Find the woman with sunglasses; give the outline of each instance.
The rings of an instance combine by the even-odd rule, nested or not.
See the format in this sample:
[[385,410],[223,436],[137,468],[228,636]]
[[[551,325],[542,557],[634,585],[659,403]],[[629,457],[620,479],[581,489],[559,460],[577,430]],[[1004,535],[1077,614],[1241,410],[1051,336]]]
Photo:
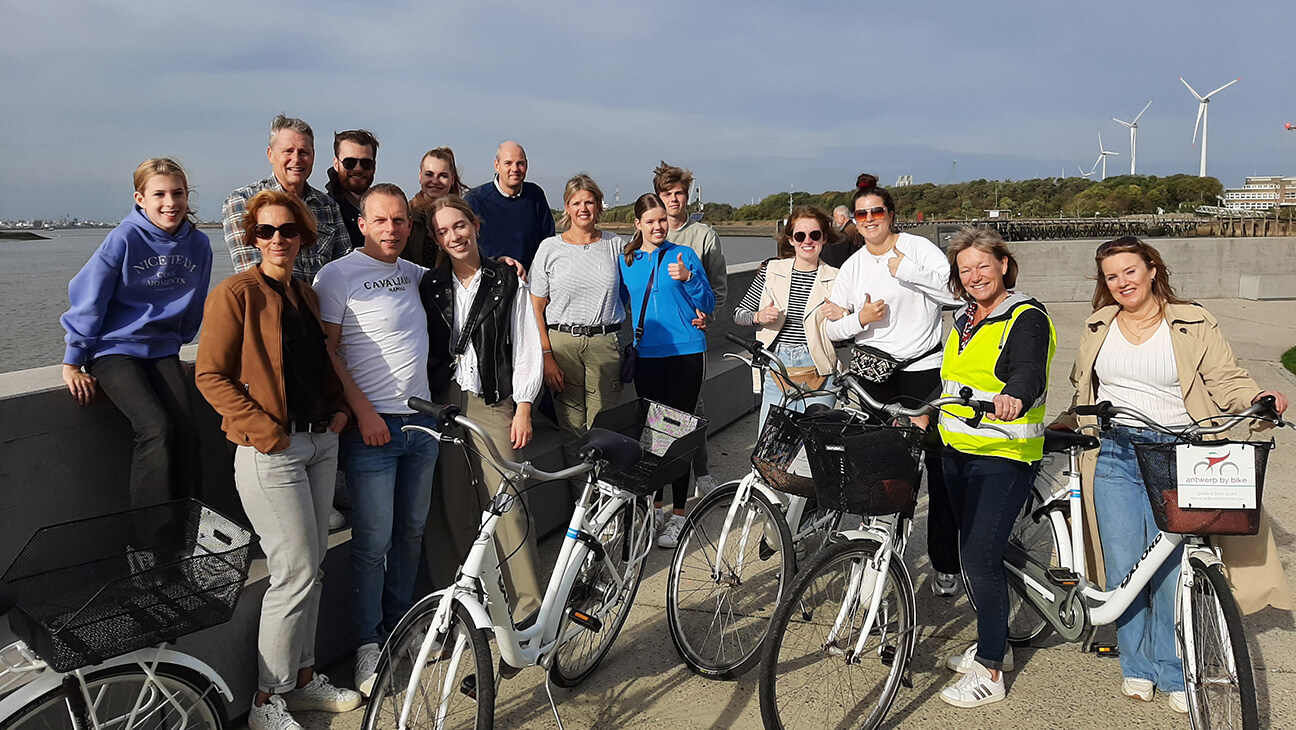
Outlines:
[[[816,389],[831,389],[838,366],[836,353],[825,327],[824,313],[820,307],[831,293],[839,271],[821,261],[820,255],[831,229],[831,221],[824,212],[814,206],[803,206],[794,210],[778,237],[778,258],[768,261],[761,268],[733,313],[734,322],[740,326],[757,326],[756,339],[779,357],[797,381]],[[758,432],[762,428],[770,406],[780,404],[785,387],[776,376],[767,375],[762,387],[762,400]],[[833,405],[833,397],[828,395],[793,402],[788,405],[799,412],[815,402]]]
[[218,284],[208,296],[196,367],[197,388],[220,415],[227,438],[236,445],[234,471],[238,495],[266,553],[270,582],[262,602],[258,641],[258,687],[247,723],[252,730],[299,730],[291,711],[347,712],[361,705],[360,693],[332,686],[324,675],[314,672],[316,629],[322,586],[322,564],[328,548],[328,527],[337,470],[338,434],[348,422],[342,387],[327,352],[317,296],[309,285],[291,275],[299,250],[316,244],[315,220],[298,197],[279,191],[262,191],[249,200],[244,221],[244,240],[256,243],[261,263]]
[[[852,208],[857,231],[863,236],[864,245],[843,264],[828,302],[823,306],[827,333],[832,339],[853,341],[851,368],[862,386],[877,400],[888,403],[902,397],[924,401],[940,388],[942,306],[956,306],[948,288],[949,264],[938,247],[925,238],[895,230],[895,201],[887,189],[878,187],[875,175],[863,174],[858,177]],[[929,492],[927,551],[936,572],[931,586],[937,596],[953,596],[958,590],[959,559],[957,526],[945,487],[938,453],[929,452],[926,456]],[[924,429],[931,425],[928,418],[916,418],[914,424]]]
[[[1102,244],[1095,254],[1097,281],[1092,301],[1094,311],[1082,331],[1071,379],[1076,388],[1072,406],[1106,401],[1144,411],[1166,426],[1182,426],[1222,413],[1243,410],[1267,394],[1273,396],[1280,414],[1288,402],[1280,392],[1263,391],[1236,361],[1216,319],[1201,306],[1178,297],[1170,281],[1170,272],[1156,248],[1128,235]],[[1166,441],[1170,437],[1142,428],[1142,424],[1117,417],[1113,428],[1103,435],[1101,449],[1082,463],[1086,528],[1101,539],[1087,541],[1102,553],[1093,556],[1097,574],[1105,574],[1108,587],[1123,580],[1158,531],[1132,447],[1132,441]],[[1174,620],[1180,546],[1117,622],[1123,696],[1150,702],[1156,689],[1168,694],[1169,705],[1177,712],[1187,712],[1181,659],[1177,655]],[[1292,605],[1267,516],[1262,512],[1260,532],[1254,536],[1220,536],[1211,541],[1221,549],[1238,605],[1248,614],[1270,605],[1289,610]],[[1096,425],[1096,418],[1069,416],[1053,424],[1061,429]]]
[[419,192],[410,200],[411,212],[411,232],[401,257],[425,267],[434,267],[439,250],[429,229],[429,209],[434,201],[448,195],[462,197],[469,188],[462,182],[453,151],[450,147],[438,147],[428,151],[421,160],[419,178]]

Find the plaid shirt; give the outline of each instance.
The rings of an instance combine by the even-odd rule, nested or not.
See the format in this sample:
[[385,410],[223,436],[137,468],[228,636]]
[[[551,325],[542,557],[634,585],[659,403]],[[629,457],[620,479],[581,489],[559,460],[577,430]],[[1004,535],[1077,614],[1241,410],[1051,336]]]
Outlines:
[[[327,194],[308,185],[305,186],[304,202],[317,222],[317,243],[312,249],[301,249],[295,261],[293,275],[309,284],[313,282],[315,275],[325,264],[346,254],[351,250],[350,240],[339,207]],[[223,231],[236,272],[242,272],[257,265],[261,259],[259,249],[244,241],[244,219],[247,201],[260,192],[266,190],[284,190],[272,174],[265,179],[233,191],[223,205]]]

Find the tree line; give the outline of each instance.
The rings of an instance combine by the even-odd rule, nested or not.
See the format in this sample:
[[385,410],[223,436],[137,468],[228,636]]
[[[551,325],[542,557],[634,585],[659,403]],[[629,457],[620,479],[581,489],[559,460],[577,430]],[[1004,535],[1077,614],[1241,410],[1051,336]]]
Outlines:
[[[988,210],[1011,210],[1014,217],[1047,218],[1078,218],[1158,213],[1158,208],[1167,213],[1190,213],[1200,205],[1215,205],[1224,188],[1216,178],[1180,174],[1166,177],[1135,175],[1120,175],[1097,181],[1076,177],[1021,180],[977,180],[948,184],[925,183],[889,189],[895,199],[898,217],[905,220],[915,220],[920,212],[926,220],[943,219],[965,220],[985,218]],[[755,203],[736,207],[727,203],[705,202],[703,220],[714,223],[775,220],[786,217],[789,209],[789,193],[774,193]],[[805,192],[791,192],[791,206],[814,205],[830,213],[838,205],[850,206],[853,190],[824,192],[816,195]],[[632,205],[607,208],[602,219],[614,223],[630,223],[633,218]]]

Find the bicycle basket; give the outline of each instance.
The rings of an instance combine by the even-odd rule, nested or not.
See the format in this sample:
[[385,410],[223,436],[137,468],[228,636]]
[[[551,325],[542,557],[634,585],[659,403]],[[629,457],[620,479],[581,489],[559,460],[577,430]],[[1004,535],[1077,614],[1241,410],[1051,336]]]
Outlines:
[[1176,442],[1166,443],[1134,441],[1133,445],[1154,518],[1159,529],[1164,532],[1200,535],[1255,535],[1259,530],[1260,510],[1267,457],[1274,444],[1270,442],[1211,441],[1210,446],[1222,446],[1232,443],[1245,443],[1254,447],[1256,486],[1256,509],[1206,508],[1181,508],[1179,499]]
[[862,515],[886,515],[908,510],[914,502],[919,476],[922,430],[911,427],[897,427],[806,417],[800,422],[820,507]]
[[600,480],[639,496],[651,494],[677,478],[687,474],[695,451],[703,442],[707,421],[693,414],[678,410],[644,398],[640,398],[615,408],[603,411],[595,417],[594,427],[607,429],[638,440],[643,450],[643,458],[633,466],[622,470],[607,470],[601,473]]
[[795,467],[799,459],[806,459],[805,450],[800,423],[805,417],[802,413],[778,406],[771,406],[751,457],[751,462],[765,484],[783,492],[807,498],[815,497],[815,485],[811,477],[795,472],[804,470],[804,463],[800,464],[801,470]]
[[247,529],[195,500],[178,501],[64,523],[37,530],[2,577],[12,588],[17,602],[10,616],[11,629],[56,671],[67,672],[229,621],[242,590],[256,537]]

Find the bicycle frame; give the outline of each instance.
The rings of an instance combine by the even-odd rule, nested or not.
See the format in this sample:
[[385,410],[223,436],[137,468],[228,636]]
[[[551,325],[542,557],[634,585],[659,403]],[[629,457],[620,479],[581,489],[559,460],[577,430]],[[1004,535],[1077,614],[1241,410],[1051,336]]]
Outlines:
[[868,610],[856,643],[847,657],[848,661],[855,662],[864,650],[865,643],[877,618],[889,569],[895,557],[899,556],[899,560],[894,560],[905,580],[909,593],[913,592],[912,579],[903,560],[903,554],[913,521],[896,514],[873,517],[856,529],[839,532],[842,538],[849,540],[866,540],[878,542],[879,547],[867,564],[853,567],[846,596],[830,631],[825,645],[831,645],[843,630],[853,612],[852,608],[861,597],[868,596]]

